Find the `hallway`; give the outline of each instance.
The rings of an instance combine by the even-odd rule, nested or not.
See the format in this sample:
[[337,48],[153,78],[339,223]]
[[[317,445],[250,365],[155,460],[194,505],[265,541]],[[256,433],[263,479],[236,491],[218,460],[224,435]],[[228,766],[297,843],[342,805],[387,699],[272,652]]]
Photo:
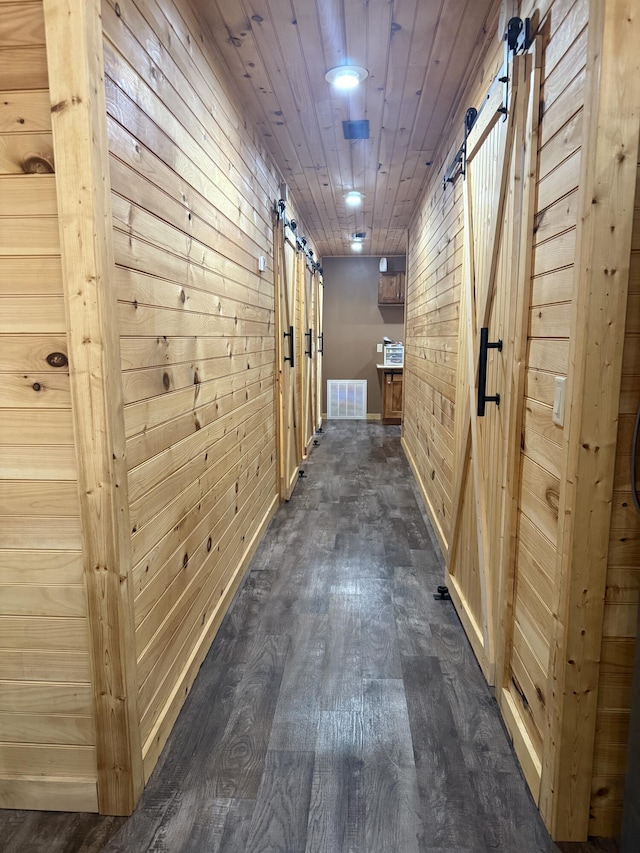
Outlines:
[[[450,602],[434,601],[432,593],[442,577],[439,559],[430,542],[396,428],[350,421],[328,424],[289,503],[279,509],[211,649],[135,814],[130,819],[11,811],[0,812],[0,829],[5,853],[144,853],[197,853],[285,853],[399,853],[507,851],[526,853],[559,849],[548,838],[513,755],[497,711]],[[563,845],[564,850],[615,850],[614,843]]]

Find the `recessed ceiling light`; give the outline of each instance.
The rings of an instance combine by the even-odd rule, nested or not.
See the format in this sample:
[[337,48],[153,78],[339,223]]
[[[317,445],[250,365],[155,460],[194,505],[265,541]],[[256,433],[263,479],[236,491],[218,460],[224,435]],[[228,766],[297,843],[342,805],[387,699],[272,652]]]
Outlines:
[[361,203],[363,198],[363,194],[357,191],[349,191],[345,196],[345,203],[350,206],[359,206]]
[[368,70],[360,66],[350,65],[344,65],[333,68],[325,74],[325,79],[337,89],[344,91],[348,91],[357,87],[359,83],[366,79],[368,75]]
[[362,246],[363,246],[362,242],[352,242],[351,245],[351,250],[355,252],[361,252],[362,250]]

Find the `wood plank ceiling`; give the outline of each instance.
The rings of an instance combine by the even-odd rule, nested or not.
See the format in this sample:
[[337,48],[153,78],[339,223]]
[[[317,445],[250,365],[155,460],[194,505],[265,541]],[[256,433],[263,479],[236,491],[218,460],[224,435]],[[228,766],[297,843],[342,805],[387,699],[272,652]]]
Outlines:
[[[495,26],[496,0],[194,0],[209,27],[215,45],[236,82],[248,114],[282,172],[322,256],[350,254],[350,235],[358,230],[367,232],[362,253],[375,256],[404,253],[406,228],[420,196],[436,146],[467,73],[474,46],[488,26]],[[366,66],[370,75],[353,94],[337,93],[324,79],[325,71],[345,63]],[[371,123],[369,140],[344,140],[342,121],[366,119]],[[345,207],[344,194],[352,188],[365,194],[363,205],[355,210]]]

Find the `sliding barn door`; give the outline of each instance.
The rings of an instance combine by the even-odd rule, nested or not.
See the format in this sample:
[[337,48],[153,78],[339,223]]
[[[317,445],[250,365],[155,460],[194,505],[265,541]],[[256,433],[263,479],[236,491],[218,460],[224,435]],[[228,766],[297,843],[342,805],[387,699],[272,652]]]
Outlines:
[[301,252],[299,256],[298,270],[299,274],[298,280],[301,321],[300,337],[301,355],[300,377],[301,385],[301,392],[300,399],[301,405],[300,418],[301,428],[299,432],[300,445],[299,450],[299,458],[306,458],[314,434],[313,411],[314,363],[314,300],[313,277],[312,272],[306,261],[306,256]]
[[459,373],[456,410],[456,480],[452,518],[452,535],[448,570],[451,590],[463,623],[488,682],[494,683],[496,658],[503,659],[505,609],[507,605],[513,508],[519,441],[516,432],[522,393],[520,386],[520,331],[528,302],[529,281],[523,275],[520,262],[533,226],[523,193],[527,147],[534,118],[530,111],[532,87],[537,84],[532,55],[514,57],[510,64],[506,114],[504,109],[505,87],[496,79],[467,139],[466,171],[463,185],[464,205],[464,260],[459,341]]
[[278,368],[279,481],[281,498],[288,501],[298,478],[298,365],[300,357],[296,326],[297,298],[296,290],[297,272],[297,256],[294,237],[282,222],[277,222],[275,232],[276,284],[278,328],[276,333]]
[[322,425],[322,385],[323,377],[322,364],[324,344],[323,319],[323,306],[324,286],[319,274],[317,271],[314,277],[315,299],[315,315],[316,337],[315,355],[314,359],[315,365],[314,414],[314,428],[319,429]]

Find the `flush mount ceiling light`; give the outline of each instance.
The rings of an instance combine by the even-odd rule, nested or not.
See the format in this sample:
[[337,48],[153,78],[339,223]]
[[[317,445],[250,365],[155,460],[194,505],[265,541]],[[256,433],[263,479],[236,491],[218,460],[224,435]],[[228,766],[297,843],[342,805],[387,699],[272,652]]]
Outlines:
[[357,191],[349,191],[345,196],[345,202],[347,205],[355,207],[360,205],[364,196],[363,194]]
[[325,79],[338,90],[347,91],[354,89],[368,76],[368,70],[360,66],[350,65],[344,65],[333,68],[325,74]]
[[351,250],[355,252],[360,252],[362,251],[362,247],[363,245],[361,241],[357,241],[356,243],[355,241],[351,243]]

